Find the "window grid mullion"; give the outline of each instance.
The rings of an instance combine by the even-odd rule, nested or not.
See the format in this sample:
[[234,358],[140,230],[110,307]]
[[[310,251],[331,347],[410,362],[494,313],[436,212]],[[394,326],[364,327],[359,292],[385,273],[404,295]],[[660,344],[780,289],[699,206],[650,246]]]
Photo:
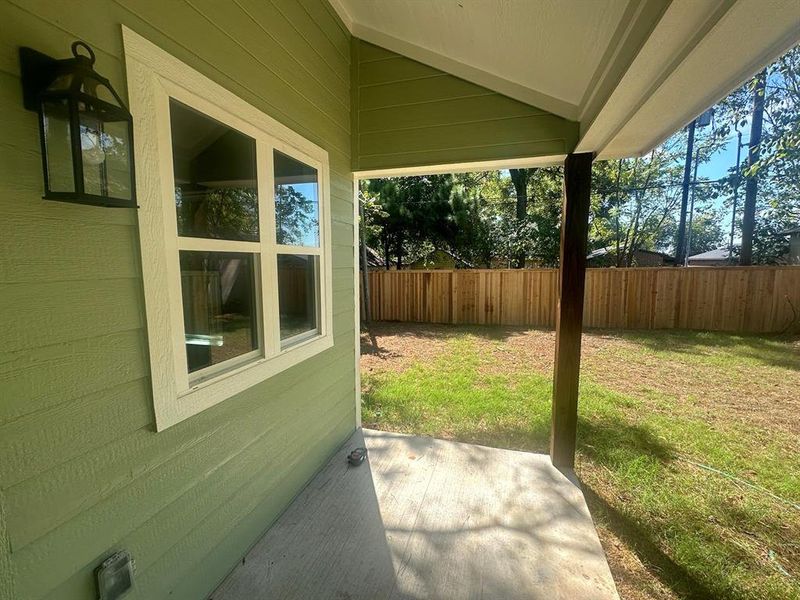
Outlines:
[[323,253],[320,247],[299,246],[287,245],[276,245],[276,252],[279,254],[287,254],[310,255],[321,256]]
[[266,357],[277,355],[281,350],[280,341],[278,296],[276,234],[274,196],[274,179],[273,144],[267,136],[258,136],[257,141],[257,172],[259,184],[259,217],[260,239],[262,248],[261,263],[262,285],[262,322]]
[[262,252],[262,242],[231,240],[215,238],[207,238],[183,236],[178,236],[177,240],[178,249],[188,251],[215,252],[256,253]]

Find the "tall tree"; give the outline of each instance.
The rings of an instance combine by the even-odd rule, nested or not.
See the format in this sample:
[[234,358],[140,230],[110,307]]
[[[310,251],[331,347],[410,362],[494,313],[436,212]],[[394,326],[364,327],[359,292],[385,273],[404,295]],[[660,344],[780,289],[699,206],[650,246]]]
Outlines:
[[750,133],[749,149],[748,170],[745,188],[745,200],[742,218],[742,240],[740,258],[740,265],[752,265],[753,234],[755,225],[756,199],[758,183],[758,169],[753,167],[759,162],[760,154],[766,88],[767,70],[765,69],[757,75],[753,89],[753,109]]
[[[752,238],[752,264],[765,264],[782,262],[788,249],[787,239],[780,232],[800,224],[800,46],[796,46],[766,69],[765,88],[763,95],[763,122],[760,142],[757,146],[758,159],[752,162],[748,159],[738,174],[732,169],[726,191],[729,205],[737,175],[744,178],[757,176],[757,193],[752,214],[752,234],[744,235],[745,221],[739,214],[733,230],[741,226],[743,246],[746,238]],[[757,77],[726,98],[717,108],[725,129],[746,129],[753,119],[754,101],[754,90],[759,84]]]
[[514,268],[524,268],[526,261],[526,254],[524,250],[524,245],[525,225],[527,220],[528,200],[528,185],[531,169],[509,169],[509,175],[513,185],[516,197],[516,214],[517,228],[516,232],[519,249],[514,259]]
[[593,168],[593,207],[589,246],[593,249],[608,248],[611,253],[611,264],[621,267],[633,266],[637,250],[668,250],[673,243],[674,216],[680,202],[680,187],[673,184],[680,176],[681,167],[680,162],[685,144],[684,138],[678,137],[669,140],[646,156],[614,161],[595,161]]
[[675,260],[676,264],[682,264],[686,255],[685,238],[687,212],[690,193],[690,185],[694,142],[696,129],[696,118],[687,126],[687,144],[684,167],[679,222],[675,250]]
[[451,200],[453,192],[453,175],[432,175],[428,176],[373,179],[362,183],[362,192],[367,196],[373,197],[380,206],[380,211],[373,215],[373,221],[377,227],[377,239],[370,238],[371,245],[376,242],[384,257],[386,269],[393,261],[397,269],[401,269],[407,258],[413,260],[420,257],[424,250],[432,250],[432,245],[444,243],[452,237],[453,225]]

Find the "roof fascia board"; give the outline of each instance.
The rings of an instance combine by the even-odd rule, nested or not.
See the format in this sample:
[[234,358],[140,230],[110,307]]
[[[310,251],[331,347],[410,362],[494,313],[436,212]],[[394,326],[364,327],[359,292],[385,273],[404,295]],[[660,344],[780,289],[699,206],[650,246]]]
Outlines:
[[[642,155],[660,144],[702,112],[723,98],[800,41],[800,6],[792,0],[777,0],[769,14],[770,18],[759,24],[758,17],[764,15],[764,6],[760,0],[727,0],[701,28],[702,35],[693,36],[684,51],[670,65],[658,82],[643,94],[633,110],[627,110],[627,119],[616,127],[611,135],[607,135],[602,145],[593,144],[593,149],[598,150],[600,159],[608,159]],[[723,51],[727,56],[740,54],[742,65],[708,91],[700,95],[680,113],[671,113],[657,107],[664,104],[658,95],[670,89],[686,89],[692,73],[699,63],[716,65]],[[634,127],[649,132],[649,137],[634,145],[624,141],[625,129]],[[774,29],[771,24],[776,18],[784,24],[785,33],[770,43],[759,43],[759,25],[761,38],[768,42]],[[751,33],[746,40],[736,33],[742,29]],[[578,145],[579,151],[589,138],[588,133]],[[704,81],[698,81],[696,88],[702,91]],[[733,39],[740,40],[736,45],[727,42]],[[615,100],[613,93],[607,106]],[[649,125],[644,128],[643,121]]]
[[616,31],[587,88],[579,105],[579,119],[582,131],[586,130],[595,118],[625,75],[641,49],[646,43],[673,0],[640,0],[629,3]]
[[504,159],[485,161],[431,165],[372,170],[357,171],[353,174],[356,179],[366,179],[384,177],[411,176],[468,172],[490,171],[517,168],[545,167],[562,165],[567,156],[563,155],[555,155],[516,159]]
[[[738,0],[719,0],[717,8],[707,14],[703,21],[673,53],[671,59],[663,56],[665,45],[659,38],[658,26],[650,35],[631,64],[593,120],[582,128],[582,135],[577,148],[584,152],[588,147],[600,154],[644,105],[696,48],[708,33]],[[703,9],[703,5],[692,0],[674,0],[657,24],[671,34],[679,24],[691,24],[696,16],[696,12]],[[653,80],[644,73],[659,73]],[[645,154],[650,148],[645,148],[640,153]]]
[[353,34],[353,29],[354,21],[342,0],[328,0],[330,4],[337,14],[352,36]]
[[[753,58],[749,63],[744,77],[736,76],[729,78],[724,85],[719,86],[719,90],[708,94],[701,101],[697,102],[688,115],[679,120],[675,120],[670,127],[663,130],[659,136],[645,146],[633,151],[633,155],[642,156],[665,141],[677,131],[686,125],[697,116],[715,104],[756,75],[759,71],[776,60],[799,42],[797,32],[788,34],[767,50]],[[601,156],[601,157],[602,158],[619,158],[615,155]]]

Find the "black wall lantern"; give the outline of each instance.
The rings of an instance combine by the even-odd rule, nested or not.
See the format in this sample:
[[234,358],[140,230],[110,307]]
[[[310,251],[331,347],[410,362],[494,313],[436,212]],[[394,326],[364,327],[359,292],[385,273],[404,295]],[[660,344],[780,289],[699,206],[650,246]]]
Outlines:
[[[134,171],[132,116],[108,80],[94,71],[95,54],[87,44],[77,41],[72,44],[73,58],[57,60],[29,48],[20,48],[20,59],[24,107],[38,113],[45,188],[44,199],[112,207],[136,207]],[[88,55],[79,53],[81,47]]]

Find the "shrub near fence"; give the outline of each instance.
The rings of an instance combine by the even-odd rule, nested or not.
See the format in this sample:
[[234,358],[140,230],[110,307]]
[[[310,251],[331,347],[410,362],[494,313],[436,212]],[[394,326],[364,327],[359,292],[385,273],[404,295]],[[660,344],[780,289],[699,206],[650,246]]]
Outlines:
[[[584,307],[584,327],[633,329],[696,329],[753,332],[780,332],[797,325],[800,318],[800,267],[724,267],[587,269]],[[494,324],[554,327],[556,314],[558,271],[554,269],[526,269],[518,270],[370,271],[371,316],[374,320],[466,324]]]

